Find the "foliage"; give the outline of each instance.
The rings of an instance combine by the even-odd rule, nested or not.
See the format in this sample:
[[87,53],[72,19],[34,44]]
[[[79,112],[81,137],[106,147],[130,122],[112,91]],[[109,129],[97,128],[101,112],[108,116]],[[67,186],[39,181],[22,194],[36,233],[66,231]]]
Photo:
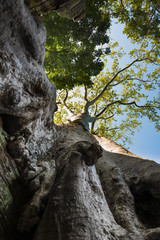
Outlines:
[[[46,52],[46,59],[45,64],[50,80],[56,84],[59,89],[70,89],[75,86],[84,84],[85,88],[77,87],[71,91],[59,91],[58,96],[59,110],[56,115],[55,122],[59,124],[69,119],[71,121],[80,121],[88,130],[88,124],[90,121],[90,130],[95,133],[104,136],[120,143],[124,146],[126,142],[130,142],[136,128],[140,128],[142,117],[147,117],[154,123],[157,130],[160,130],[160,95],[159,91],[160,85],[159,75],[160,69],[159,58],[160,54],[159,29],[159,2],[152,0],[128,1],[124,0],[116,1],[100,1],[88,1],[89,6],[86,13],[87,18],[76,23],[60,18],[56,15],[48,15],[44,20],[48,30]],[[125,54],[121,48],[117,49],[118,43],[107,45],[108,41],[106,31],[109,26],[109,16],[108,12],[110,12],[110,16],[118,19],[118,21],[125,24],[124,32],[134,43],[139,44],[129,53],[130,63],[122,67],[121,62],[124,58]],[[108,57],[109,49],[112,49],[110,56],[112,60],[107,61]],[[104,63],[103,72],[99,73],[102,69]],[[112,67],[108,67],[112,62]]]
[[92,1],[88,1],[88,5],[86,11],[86,18],[82,19],[77,22],[73,22],[72,20],[66,19],[59,17],[56,13],[51,13],[43,17],[43,21],[46,26],[47,30],[47,38],[46,49],[45,66],[46,72],[50,81],[56,85],[58,89],[66,88],[70,89],[77,85],[85,84],[91,86],[91,76],[96,76],[103,69],[103,64],[100,57],[101,57],[102,53],[109,53],[109,48],[97,48],[97,45],[102,45],[108,43],[109,39],[106,32],[110,24],[109,15],[107,11],[102,11],[102,6],[106,6],[106,2],[104,0]]
[[[121,59],[125,57],[125,53],[123,53],[122,49],[116,50],[117,44],[108,46],[112,49],[111,55],[112,63],[112,67],[108,69],[107,61],[104,55],[104,61],[105,65],[104,72],[101,73],[93,79],[94,85],[87,90],[87,97],[84,89],[78,87],[70,92],[66,99],[65,99],[65,95],[64,91],[59,92],[59,110],[56,115],[55,121],[59,124],[69,118],[71,119],[73,114],[77,115],[86,111],[87,101],[91,103],[88,108],[90,119],[87,120],[91,122],[90,127],[90,131],[118,142],[124,146],[126,142],[130,142],[136,128],[140,128],[141,122],[143,117],[147,117],[154,123],[157,130],[160,130],[160,92],[158,92],[160,87],[159,72],[159,59],[156,55],[154,49],[150,47],[150,49],[146,51],[146,46],[141,46],[139,50],[134,50],[129,53],[131,61],[131,63],[121,68],[120,65]],[[68,108],[71,109],[70,116],[66,111],[62,99],[66,100],[65,103]],[[147,70],[152,68],[152,72]],[[111,60],[108,60],[110,64]]]
[[108,7],[112,16],[112,17],[117,18],[120,23],[125,23],[124,33],[127,34],[128,37],[137,42],[139,41],[139,42],[145,38],[152,39],[156,42],[159,42],[160,30],[160,4],[159,0],[120,0],[118,1],[114,0],[109,0],[108,3],[109,3]]

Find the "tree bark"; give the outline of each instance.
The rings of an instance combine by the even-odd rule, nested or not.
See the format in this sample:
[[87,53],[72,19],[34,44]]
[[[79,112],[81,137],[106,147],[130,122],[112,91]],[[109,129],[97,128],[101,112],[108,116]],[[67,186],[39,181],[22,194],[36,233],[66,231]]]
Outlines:
[[[50,83],[46,76],[43,66],[45,46],[45,29],[39,17],[34,14],[30,4],[26,5],[23,0],[1,0],[0,5],[0,91],[0,224],[0,240],[23,240],[27,239],[38,240],[44,239],[49,240],[122,240],[160,240],[160,165],[152,161],[146,160],[128,152],[111,141],[91,134],[80,125],[75,123],[67,126],[54,126],[53,121],[53,116],[56,109],[56,87]],[[75,15],[78,17],[82,9]]]

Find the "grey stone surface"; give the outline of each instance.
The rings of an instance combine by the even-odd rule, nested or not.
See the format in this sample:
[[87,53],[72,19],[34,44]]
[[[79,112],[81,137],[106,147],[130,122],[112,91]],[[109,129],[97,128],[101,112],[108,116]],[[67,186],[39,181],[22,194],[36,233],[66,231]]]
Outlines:
[[[8,240],[9,236],[5,236],[13,227],[16,223],[16,216],[14,208],[19,201],[15,197],[16,193],[20,195],[19,190],[20,186],[17,181],[19,181],[29,188],[29,192],[34,192],[39,188],[41,184],[43,189],[43,179],[49,179],[51,174],[50,170],[53,166],[52,175],[54,175],[54,164],[52,160],[47,158],[45,154],[54,144],[56,136],[53,121],[53,115],[56,108],[55,100],[56,98],[56,89],[54,85],[50,83],[46,76],[43,65],[45,49],[46,29],[38,18],[31,15],[30,11],[25,5],[23,0],[8,0],[0,2],[0,119],[1,123],[0,127],[2,148],[0,150],[0,184],[2,204],[0,212],[1,217],[0,230],[0,237]],[[16,182],[15,193],[12,192],[13,181]],[[35,175],[41,175],[41,178],[35,180]],[[15,221],[13,221],[13,214],[15,217]],[[46,174],[44,176],[44,169]]]
[[56,12],[58,14],[62,17],[72,19],[76,21],[77,20],[79,20],[85,16],[85,12],[86,0],[37,0],[39,1],[33,0],[25,0],[26,4],[28,5],[30,9],[33,14],[37,14],[39,15],[48,13],[52,11]]
[[43,66],[45,46],[45,28],[39,19],[32,16],[23,1],[13,0],[15,1],[3,1],[1,4],[0,24],[1,38],[0,60],[1,64],[0,89],[0,113],[2,116],[5,131],[9,134],[10,138],[8,149],[13,157],[18,157],[22,156],[27,158],[34,162],[36,155],[43,153],[52,146],[54,137],[53,136],[54,131],[52,122],[53,114],[56,108],[55,102],[56,96],[56,90],[54,85],[50,83],[46,76]]

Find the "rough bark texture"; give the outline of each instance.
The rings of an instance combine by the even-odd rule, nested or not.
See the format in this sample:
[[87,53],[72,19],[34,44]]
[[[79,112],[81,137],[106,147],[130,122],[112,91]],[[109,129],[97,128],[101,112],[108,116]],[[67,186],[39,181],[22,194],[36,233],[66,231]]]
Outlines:
[[32,13],[35,14],[42,15],[40,14],[45,14],[51,11],[53,11],[57,13],[62,17],[69,18],[69,19],[78,20],[84,17],[85,15],[85,8],[86,0],[25,0],[25,2],[29,7]]
[[[92,135],[81,126],[74,124],[60,127],[54,126],[52,119],[55,109],[56,89],[47,79],[43,66],[45,43],[45,29],[39,18],[32,14],[33,8],[30,4],[40,4],[55,1],[29,1],[26,6],[23,0],[1,0],[0,5],[0,122],[0,240],[23,240],[27,239],[36,240],[116,240],[160,240],[160,166],[154,162],[140,158],[120,147],[111,141]],[[76,17],[82,13],[80,7]],[[68,14],[73,5],[69,8],[66,7]],[[71,13],[69,18],[73,18]],[[79,1],[71,1],[76,3]]]
[[[55,135],[52,120],[55,107],[56,89],[47,79],[43,66],[46,32],[45,28],[39,19],[32,16],[29,10],[22,0],[9,0],[0,2],[0,75],[0,106],[1,132],[1,138],[4,139],[2,146],[2,152],[0,156],[1,160],[1,188],[5,190],[1,192],[2,203],[1,207],[4,213],[2,216],[2,223],[5,221],[6,216],[11,217],[15,215],[12,211],[12,193],[14,187],[15,195],[19,196],[18,190],[13,186],[13,179],[17,181],[20,175],[22,186],[25,192],[28,192],[25,198],[24,202],[29,198],[31,193],[36,191],[42,183],[44,178],[50,177],[50,168],[54,169],[54,161],[48,161],[46,156],[43,162],[40,160],[45,152],[52,147],[55,139]],[[1,230],[0,237],[9,231],[7,225],[9,224],[7,219],[7,223],[1,225]],[[10,228],[15,228],[16,218],[14,222],[10,220]],[[34,178],[40,173],[41,178]],[[48,173],[46,176],[44,173],[48,168]],[[17,166],[19,170],[18,174]],[[15,165],[16,161],[17,167]]]

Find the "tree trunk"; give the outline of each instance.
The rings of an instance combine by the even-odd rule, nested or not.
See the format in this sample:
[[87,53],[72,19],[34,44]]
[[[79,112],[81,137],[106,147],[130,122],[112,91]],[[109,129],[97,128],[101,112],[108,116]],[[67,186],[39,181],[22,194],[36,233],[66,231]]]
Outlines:
[[[154,162],[140,158],[120,147],[113,142],[104,138],[94,136],[77,123],[66,126],[55,126],[52,121],[54,112],[56,108],[56,89],[47,78],[43,66],[45,46],[45,28],[41,22],[40,18],[33,14],[33,8],[26,6],[23,0],[1,0],[0,5],[0,91],[0,202],[0,240],[23,240],[27,239],[36,240],[73,240],[130,240],[160,240],[160,165]],[[82,12],[82,7],[76,13],[77,18]],[[52,1],[31,1],[39,3]],[[69,6],[73,7],[70,0]]]

